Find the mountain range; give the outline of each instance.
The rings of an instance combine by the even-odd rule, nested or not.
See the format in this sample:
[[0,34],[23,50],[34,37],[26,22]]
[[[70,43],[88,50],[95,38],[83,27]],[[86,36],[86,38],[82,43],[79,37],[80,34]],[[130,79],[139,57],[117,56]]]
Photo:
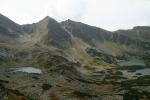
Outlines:
[[[32,56],[31,52],[31,48],[45,49],[50,50],[61,55],[74,62],[78,62],[85,65],[86,66],[94,67],[107,66],[114,66],[117,64],[113,62],[115,59],[116,61],[121,59],[118,58],[126,59],[135,57],[136,58],[142,59],[141,56],[145,55],[145,53],[149,52],[150,46],[150,27],[148,26],[137,26],[132,29],[126,30],[118,30],[113,32],[109,31],[96,27],[92,26],[79,22],[68,20],[61,22],[60,23],[53,19],[48,16],[36,23],[30,24],[20,25],[14,22],[8,18],[1,14],[0,15],[0,38],[1,48],[4,50],[3,46],[9,50],[7,51],[3,50],[2,55],[0,56],[4,56],[3,52],[7,52],[9,56],[9,51],[13,52],[12,49],[17,49],[15,53],[13,53],[11,53],[11,55],[13,54],[14,59],[17,59],[15,55],[18,51],[25,50],[29,53],[30,57]],[[102,53],[100,54],[104,56],[102,57],[96,57],[96,55],[90,53]],[[106,58],[113,60],[109,62],[108,62]],[[7,59],[8,59],[7,55],[5,55]],[[3,59],[4,57],[0,58]]]
[[[137,26],[132,29],[124,30],[110,31],[100,28],[88,25],[80,22],[76,22],[71,20],[67,20],[62,22],[58,22],[54,19],[48,16],[36,23],[30,24],[20,25],[5,16],[0,14],[0,82],[0,100],[69,100],[150,100],[150,91],[149,87],[150,81],[150,76],[149,72],[150,64],[150,26]],[[137,68],[143,71],[136,72]]]

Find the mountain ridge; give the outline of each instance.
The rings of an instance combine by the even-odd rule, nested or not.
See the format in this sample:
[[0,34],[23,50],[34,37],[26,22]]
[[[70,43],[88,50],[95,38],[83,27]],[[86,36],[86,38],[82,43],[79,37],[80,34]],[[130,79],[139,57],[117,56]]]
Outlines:
[[149,86],[150,80],[149,73],[145,77],[143,72],[136,71],[137,69],[149,71],[150,65],[150,27],[136,27],[132,29],[126,30],[120,30],[112,32],[99,28],[78,22],[76,22],[69,20],[59,23],[55,19],[48,17],[43,18],[43,19],[36,23],[31,24],[21,25],[16,24],[3,16],[0,21],[0,91],[0,99],[21,100],[90,100],[117,100],[150,99],[150,91]]
[[[39,48],[43,47],[49,49],[47,48],[53,48],[57,49],[62,52],[63,52],[62,55],[68,57],[66,58],[71,59],[74,61],[78,61],[81,63],[89,62],[85,64],[91,66],[95,61],[94,59],[86,50],[88,47],[91,51],[94,48],[103,53],[110,55],[114,56],[114,57],[126,55],[126,56],[130,55],[127,53],[142,54],[142,52],[149,51],[150,45],[149,37],[150,38],[149,26],[137,26],[132,29],[126,30],[120,30],[113,32],[109,31],[93,26],[88,25],[80,22],[76,22],[71,20],[67,20],[59,23],[54,19],[48,16],[47,16],[38,22],[37,23],[21,25],[17,24],[16,23],[17,27],[13,28],[8,26],[7,25],[7,22],[15,24],[14,23],[6,17],[1,15],[0,26],[1,24],[3,25],[4,29],[0,27],[1,31],[0,32],[1,37],[0,38],[4,38],[4,32],[5,34],[6,32],[5,37],[7,39],[2,39],[1,43],[8,43],[8,41],[13,41],[17,44],[19,44],[26,47],[31,47],[29,46],[35,47],[39,46]],[[106,62],[102,60],[102,63],[100,59],[100,65],[105,63],[108,64]],[[3,23],[7,19],[5,28],[3,24]],[[17,28],[18,30],[18,26],[20,31],[20,35],[17,30],[14,30]],[[10,31],[10,27],[12,31],[14,32]],[[10,35],[6,35],[7,34],[12,34]],[[98,65],[95,66],[99,66],[99,63]],[[92,51],[95,52],[97,51]]]

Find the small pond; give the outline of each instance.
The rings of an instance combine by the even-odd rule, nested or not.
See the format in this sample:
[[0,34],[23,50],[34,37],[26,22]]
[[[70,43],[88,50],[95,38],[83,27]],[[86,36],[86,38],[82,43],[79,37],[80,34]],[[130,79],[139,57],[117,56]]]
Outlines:
[[42,70],[37,68],[31,67],[19,67],[17,68],[12,68],[8,69],[11,70],[9,71],[13,73],[20,72],[30,73],[37,74],[42,74]]
[[125,77],[129,77],[138,76],[150,75],[150,68],[144,68],[146,69],[133,70],[120,70],[123,74]]
[[129,66],[136,65],[145,66],[144,62],[140,60],[136,59],[131,59],[126,61],[124,60],[118,61],[118,64],[121,66]]

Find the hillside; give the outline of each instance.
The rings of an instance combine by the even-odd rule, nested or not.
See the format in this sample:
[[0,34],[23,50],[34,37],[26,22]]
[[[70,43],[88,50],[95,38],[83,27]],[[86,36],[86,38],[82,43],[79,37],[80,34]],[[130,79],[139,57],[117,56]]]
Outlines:
[[[150,65],[150,26],[137,26],[132,29],[126,30],[118,30],[113,32],[79,22],[68,20],[59,23],[54,19],[48,16],[36,23],[30,24],[20,25],[14,22],[8,18],[1,14],[0,15],[0,69],[1,67],[0,76],[0,98],[10,98],[7,100],[77,100],[131,100],[137,98],[148,98],[145,100],[150,100],[149,93],[149,73],[145,77],[143,73],[137,73],[133,74],[136,69],[145,70],[149,71]],[[26,73],[27,69],[23,72],[18,68],[32,68],[30,67],[36,68],[43,73]],[[141,89],[141,86],[144,86],[145,90]],[[130,72],[129,76],[125,74]],[[122,69],[123,70],[128,71],[125,73]]]

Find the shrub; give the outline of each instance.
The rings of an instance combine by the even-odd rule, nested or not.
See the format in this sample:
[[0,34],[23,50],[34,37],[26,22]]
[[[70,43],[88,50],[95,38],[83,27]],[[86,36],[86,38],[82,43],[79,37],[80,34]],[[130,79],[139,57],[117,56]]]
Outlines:
[[42,86],[43,90],[48,90],[53,87],[52,86],[52,85],[47,84],[43,84]]
[[96,95],[92,95],[88,93],[77,91],[75,91],[72,93],[80,97],[98,97]]

